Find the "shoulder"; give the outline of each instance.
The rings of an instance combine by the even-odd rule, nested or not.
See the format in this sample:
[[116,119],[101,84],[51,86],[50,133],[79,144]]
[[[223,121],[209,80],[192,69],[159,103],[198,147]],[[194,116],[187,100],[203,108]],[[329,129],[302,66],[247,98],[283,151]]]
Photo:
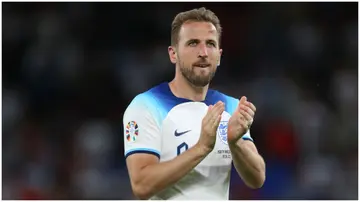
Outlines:
[[214,104],[215,103],[218,101],[221,101],[225,103],[225,111],[226,111],[231,114],[235,111],[238,105],[239,101],[239,99],[216,90],[210,89],[209,91],[211,95],[211,99],[212,99]]
[[154,88],[152,88],[144,92],[137,94],[131,101],[127,107],[125,111],[124,116],[146,116],[144,115],[153,116],[157,116],[158,112],[159,104],[156,97],[156,94],[154,94]]
[[126,110],[126,112],[136,109],[143,110],[148,109],[146,110],[153,109],[154,109],[156,105],[156,99],[155,99],[148,90],[147,92],[144,92],[137,95],[132,99]]
[[163,89],[165,85],[161,84],[137,95],[133,98],[128,106],[125,111],[124,116],[134,116],[139,117],[137,116],[147,117],[151,119],[155,119],[159,126],[160,125],[163,118],[166,114],[166,105],[164,105],[164,101],[167,95],[167,92]]

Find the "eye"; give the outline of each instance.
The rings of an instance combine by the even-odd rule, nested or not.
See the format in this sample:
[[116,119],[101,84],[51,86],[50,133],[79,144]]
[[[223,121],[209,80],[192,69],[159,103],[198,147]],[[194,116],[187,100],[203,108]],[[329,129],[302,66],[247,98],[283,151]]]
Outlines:
[[193,41],[194,42],[190,42],[188,45],[193,47],[197,45],[197,42]]
[[216,44],[213,42],[208,42],[208,45],[214,47],[216,47]]

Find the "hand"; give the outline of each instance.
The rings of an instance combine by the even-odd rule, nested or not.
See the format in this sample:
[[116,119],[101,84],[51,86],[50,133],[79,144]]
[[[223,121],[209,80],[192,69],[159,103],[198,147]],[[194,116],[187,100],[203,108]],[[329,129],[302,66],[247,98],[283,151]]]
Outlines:
[[237,108],[230,119],[229,118],[227,134],[228,142],[229,144],[233,144],[237,142],[242,136],[246,134],[253,122],[253,119],[256,111],[256,107],[250,102],[248,102],[246,97],[244,95],[240,100],[239,104],[238,104]]
[[216,141],[216,136],[218,127],[221,120],[221,116],[224,110],[225,110],[223,102],[219,101],[214,106],[210,105],[206,114],[202,121],[202,125],[200,138],[198,142],[198,144],[202,146],[207,152],[211,152],[213,149],[215,145]]

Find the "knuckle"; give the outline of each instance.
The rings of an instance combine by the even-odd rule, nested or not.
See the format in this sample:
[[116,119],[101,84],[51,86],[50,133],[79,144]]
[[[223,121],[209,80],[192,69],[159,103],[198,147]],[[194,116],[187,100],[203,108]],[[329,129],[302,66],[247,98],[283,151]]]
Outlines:
[[243,128],[245,131],[249,129],[248,128],[247,126],[243,126]]
[[247,127],[246,123],[242,121],[241,124],[242,127],[245,128]]

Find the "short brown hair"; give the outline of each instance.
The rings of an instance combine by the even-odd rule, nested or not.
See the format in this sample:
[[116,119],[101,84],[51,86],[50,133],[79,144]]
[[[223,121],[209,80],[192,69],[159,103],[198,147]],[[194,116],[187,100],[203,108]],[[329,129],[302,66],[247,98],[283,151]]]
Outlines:
[[179,13],[174,19],[172,23],[171,36],[171,45],[175,46],[178,42],[180,29],[183,24],[188,21],[209,22],[213,24],[217,30],[218,34],[219,43],[221,42],[220,41],[222,29],[219,18],[215,15],[215,13],[210,10],[206,9],[205,7],[201,7],[201,8],[187,11]]

